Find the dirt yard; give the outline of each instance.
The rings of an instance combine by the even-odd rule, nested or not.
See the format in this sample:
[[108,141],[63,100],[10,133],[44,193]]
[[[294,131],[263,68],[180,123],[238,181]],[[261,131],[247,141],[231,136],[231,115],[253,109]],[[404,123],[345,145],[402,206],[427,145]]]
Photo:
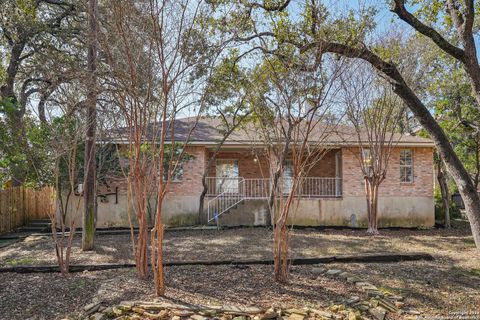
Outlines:
[[[404,296],[406,304],[416,308],[426,315],[463,311],[480,312],[480,254],[476,249],[468,228],[464,224],[452,230],[381,230],[381,235],[376,237],[367,236],[364,230],[302,229],[292,230],[292,258],[364,253],[399,253],[420,252],[432,254],[436,260],[397,263],[327,264],[328,268],[342,269],[370,282],[383,290]],[[332,303],[340,303],[354,296],[365,297],[355,285],[313,272],[314,266],[292,266],[290,283],[281,285],[272,281],[273,267],[269,266],[236,267],[232,266],[184,266],[166,268],[167,286],[167,299],[191,303],[212,304],[228,302],[233,304],[252,305],[268,307],[275,303],[290,307],[317,306],[326,306]],[[133,269],[76,273],[64,278],[56,274],[24,274],[0,273],[0,319],[61,319],[68,315],[73,319],[81,317],[83,307],[98,295],[102,295],[102,299],[114,303],[125,300],[154,299],[152,282],[138,280]],[[272,231],[264,228],[247,228],[243,229],[196,231],[170,231],[166,233],[165,256],[167,261],[175,261],[271,258]],[[133,262],[130,236],[126,235],[101,235],[96,238],[96,250],[92,252],[81,252],[78,246],[80,238],[76,239],[72,264],[88,264]],[[49,237],[31,237],[0,249],[0,266],[55,264],[55,258],[52,243]]]

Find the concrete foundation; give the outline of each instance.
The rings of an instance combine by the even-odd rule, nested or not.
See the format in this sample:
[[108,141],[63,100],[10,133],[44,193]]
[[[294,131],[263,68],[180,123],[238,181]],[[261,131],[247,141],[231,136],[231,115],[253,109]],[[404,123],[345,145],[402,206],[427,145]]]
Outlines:
[[[163,223],[170,227],[185,226],[191,226],[197,224],[199,200],[199,196],[181,196],[175,197],[167,196],[162,207],[162,219]],[[98,200],[96,228],[122,227],[129,227],[128,207],[127,194],[118,194],[118,203],[115,203],[115,196],[108,196],[104,202]],[[70,198],[66,221],[68,226],[73,218],[77,227],[81,226],[83,210],[83,198],[74,196]],[[147,215],[147,220],[151,226],[153,225],[155,201],[153,198],[150,202],[150,209]],[[130,204],[131,210],[130,209],[131,219],[134,226],[136,225],[136,214],[133,208],[133,204]]]
[[[366,202],[364,197],[344,197],[342,198],[318,199],[301,199],[298,204],[293,206],[288,223],[300,226],[330,226],[363,227],[367,226]],[[393,197],[379,197],[379,227],[423,227],[428,228],[434,226],[434,197]],[[271,219],[266,200],[246,200],[219,217],[219,226],[262,226],[271,224]],[[163,207],[163,222],[170,227],[191,226],[197,224],[198,214],[199,196],[168,196],[165,200]],[[97,228],[118,227],[129,227],[127,198],[126,194],[120,194],[116,205],[114,196],[108,196],[105,202],[98,201]],[[72,197],[69,202],[69,209],[67,215],[67,225],[74,217],[77,227],[81,226],[83,207],[83,199],[78,197]],[[154,212],[149,212],[148,219],[151,225],[153,222]],[[136,219],[135,212],[131,210],[132,220],[135,224]],[[151,202],[151,208],[154,208],[154,198]]]

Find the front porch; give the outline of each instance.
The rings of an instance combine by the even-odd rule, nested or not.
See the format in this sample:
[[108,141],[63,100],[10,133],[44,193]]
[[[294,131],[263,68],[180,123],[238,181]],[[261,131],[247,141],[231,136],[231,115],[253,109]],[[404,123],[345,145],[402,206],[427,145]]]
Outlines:
[[[271,194],[273,182],[271,178],[246,178],[240,177],[236,178],[222,177],[206,177],[207,189],[207,197],[214,198],[219,196],[230,197],[240,195],[245,199],[267,199]],[[295,193],[295,197],[308,198],[336,198],[342,196],[342,177],[305,177],[301,179],[300,184]],[[279,182],[279,187],[285,195],[291,190],[292,182],[292,178],[281,178]]]
[[[209,169],[209,175],[206,179],[207,192],[206,197],[206,205],[209,223],[248,200],[252,201],[267,200],[270,196],[273,184],[267,159],[254,152],[228,150],[218,154],[215,164]],[[307,177],[301,178],[294,193],[295,198],[310,199],[333,199],[342,197],[342,162],[340,149],[332,149],[326,153],[322,159],[312,167]],[[286,195],[291,191],[293,184],[293,168],[288,161],[283,176],[279,179],[277,187],[281,193]]]

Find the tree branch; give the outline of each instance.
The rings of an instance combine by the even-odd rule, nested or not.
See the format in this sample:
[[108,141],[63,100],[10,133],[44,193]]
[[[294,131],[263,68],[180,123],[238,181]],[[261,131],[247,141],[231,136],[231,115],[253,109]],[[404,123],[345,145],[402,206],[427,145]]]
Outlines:
[[420,33],[429,38],[437,44],[442,50],[451,55],[460,61],[464,63],[465,61],[465,54],[464,50],[453,45],[449,42],[439,33],[434,29],[428,26],[422,22],[409,12],[405,9],[405,0],[394,0],[394,6],[391,11],[395,13],[401,19],[407,23]]

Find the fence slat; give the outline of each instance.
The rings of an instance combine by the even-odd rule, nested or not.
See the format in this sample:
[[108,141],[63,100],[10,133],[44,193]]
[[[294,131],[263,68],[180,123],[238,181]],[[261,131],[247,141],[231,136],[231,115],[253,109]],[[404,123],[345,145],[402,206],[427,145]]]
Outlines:
[[33,189],[21,187],[14,187],[4,190],[0,190],[0,234],[10,232],[34,219],[46,219],[53,215],[54,215],[55,201],[54,190],[52,187],[45,187],[41,189]]

